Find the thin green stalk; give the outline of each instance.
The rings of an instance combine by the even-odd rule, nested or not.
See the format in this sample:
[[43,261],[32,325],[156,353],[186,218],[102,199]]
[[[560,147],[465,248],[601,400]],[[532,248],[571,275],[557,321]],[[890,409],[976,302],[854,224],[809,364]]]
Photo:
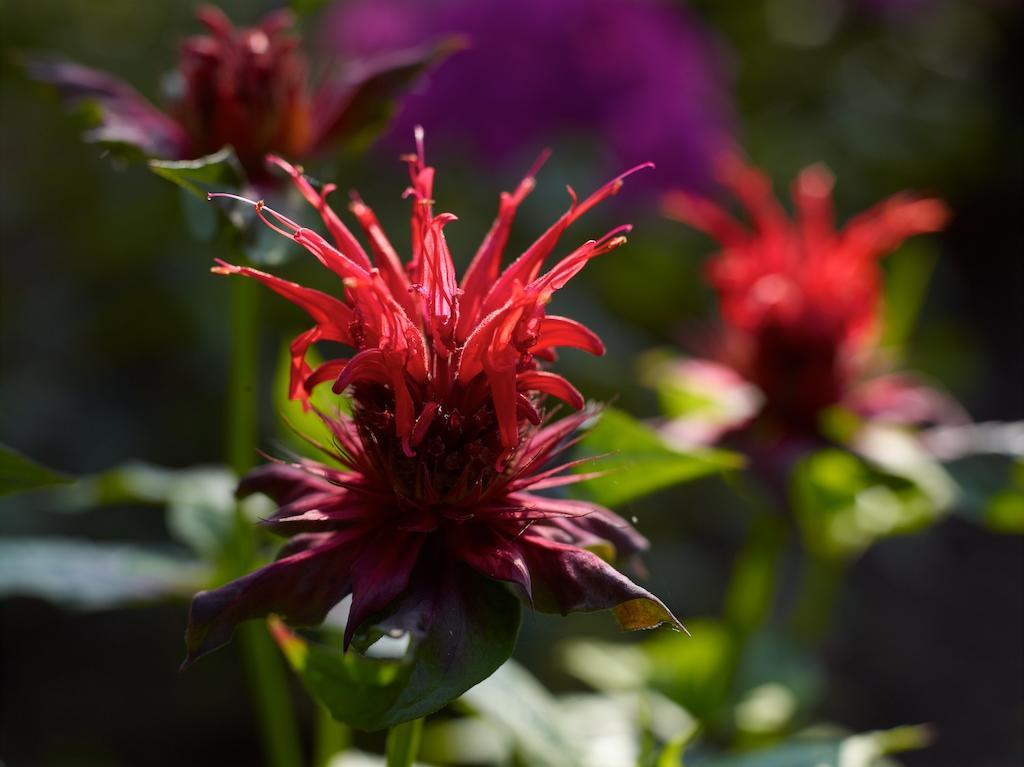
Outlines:
[[314,700],[315,712],[314,749],[314,767],[326,767],[333,756],[344,751],[350,740],[350,734],[348,728],[343,724],[333,719],[326,707]]
[[732,578],[725,597],[724,616],[727,623],[740,642],[765,622],[773,606],[776,597],[780,561],[786,541],[786,533],[782,520],[770,511],[760,510],[754,512],[746,542],[740,552],[734,565]]
[[252,701],[259,725],[262,746],[267,763],[273,767],[298,767],[304,763],[299,735],[292,710],[287,678],[279,653],[263,622],[251,621],[239,626],[236,636],[252,695]]
[[800,585],[796,603],[789,621],[794,634],[807,643],[813,645],[820,644],[826,637],[832,618],[837,598],[843,582],[846,569],[846,560],[835,558],[828,558],[808,553],[803,562]]
[[[745,542],[736,559],[723,605],[723,618],[732,635],[724,673],[723,692],[734,685],[750,636],[768,620],[777,596],[778,572],[787,537],[783,521],[769,510],[755,507]],[[731,727],[731,719],[724,708],[719,713],[720,718],[708,723],[711,728],[727,732]]]
[[420,718],[393,726],[388,731],[386,743],[386,767],[411,767],[418,753],[424,720]]
[[233,278],[229,281],[231,332],[229,370],[229,385],[227,401],[227,463],[237,475],[242,475],[251,467],[256,459],[259,367],[258,358],[258,286],[253,280]]
[[[232,470],[240,476],[253,465],[256,457],[258,422],[259,339],[258,334],[258,286],[248,280],[234,279],[230,280],[231,332],[227,413],[227,461]],[[292,709],[287,679],[280,657],[263,623],[242,624],[237,633],[237,639],[267,762],[272,767],[298,767],[303,761],[298,729]],[[240,504],[236,508],[235,531],[232,549],[236,575],[245,574],[255,563],[256,541],[254,528],[244,516]]]

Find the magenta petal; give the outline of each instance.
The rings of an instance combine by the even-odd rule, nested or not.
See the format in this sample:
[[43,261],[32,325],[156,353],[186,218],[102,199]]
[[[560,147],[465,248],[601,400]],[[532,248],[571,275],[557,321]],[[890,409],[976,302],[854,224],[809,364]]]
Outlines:
[[313,539],[308,538],[290,548],[289,555],[214,590],[199,592],[192,601],[185,638],[188,653],[183,667],[188,666],[200,657],[226,644],[238,623],[275,613],[292,625],[315,625],[321,623],[330,609],[349,592],[349,567],[360,532],[334,534],[320,539],[323,543],[306,547]]
[[129,145],[137,148],[149,157],[168,159],[182,159],[185,155],[188,141],[184,129],[171,118],[156,108],[125,82],[111,75],[64,60],[29,59],[25,68],[34,79],[55,86],[62,101],[73,108],[90,101],[99,107],[100,123],[84,135],[88,141]]
[[497,531],[481,527],[475,530],[465,529],[456,544],[458,555],[464,562],[483,575],[493,579],[512,583],[520,589],[524,597],[532,602],[532,586],[529,569],[515,537],[504,535]]
[[351,568],[351,584],[353,599],[344,636],[344,646],[346,650],[356,632],[369,617],[380,612],[402,594],[409,584],[409,576],[417,561],[426,536],[419,533],[403,533],[387,527],[363,545]]
[[577,545],[588,545],[587,540],[595,539],[609,543],[614,547],[617,557],[629,558],[649,548],[649,542],[626,521],[613,512],[600,506],[586,501],[534,496],[527,493],[516,493],[510,498],[531,508],[547,512],[551,515],[534,526],[531,530],[543,535],[546,527],[554,528],[566,535]]
[[968,423],[970,419],[961,406],[946,393],[923,382],[908,374],[891,374],[866,381],[848,394],[845,404],[865,419],[899,424],[918,425],[954,425]]
[[309,495],[326,493],[337,494],[338,488],[323,478],[294,465],[282,463],[271,463],[259,467],[251,471],[240,481],[237,491],[238,497],[243,498],[256,493],[261,493],[269,497],[281,506],[292,503]]
[[623,629],[632,630],[653,628],[665,624],[684,631],[682,624],[657,597],[635,584],[595,554],[576,547],[529,533],[521,537],[521,546],[532,577],[535,606],[541,611],[565,614],[610,609]]

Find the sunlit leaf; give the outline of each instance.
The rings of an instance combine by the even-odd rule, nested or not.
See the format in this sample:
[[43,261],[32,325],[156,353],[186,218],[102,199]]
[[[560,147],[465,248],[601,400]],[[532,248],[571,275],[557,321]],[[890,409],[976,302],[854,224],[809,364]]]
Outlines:
[[9,494],[70,483],[73,479],[65,475],[45,467],[29,459],[6,445],[0,444],[0,495]]
[[922,748],[930,742],[930,733],[926,727],[901,727],[890,730],[873,732],[832,739],[795,739],[774,747],[728,756],[714,756],[694,759],[686,767],[879,767],[892,763],[885,759],[884,755]]
[[[233,496],[238,479],[223,466],[202,466],[174,469],[138,462],[133,462],[94,475],[82,477],[67,484],[41,489],[37,493],[5,503],[6,506],[44,512],[79,513],[102,507],[129,505],[162,506],[166,508],[168,529],[172,536],[207,558],[221,549],[230,536],[237,502]],[[253,498],[243,502],[257,515],[265,505],[265,499]]]
[[244,175],[233,150],[228,146],[214,153],[197,159],[176,161],[162,160],[150,160],[148,164],[153,172],[177,185],[192,195],[202,203],[207,204],[209,193],[222,192],[237,192],[243,185]]
[[[347,750],[331,758],[326,767],[386,767],[385,757],[375,754],[368,753],[354,749],[347,749]],[[413,767],[432,767],[429,763],[417,760],[413,763]]]
[[793,506],[806,544],[815,553],[827,557],[849,557],[860,553],[878,538],[916,531],[931,523],[941,512],[935,498],[910,479],[878,471],[856,455],[837,449],[826,449],[810,455],[799,462],[792,476],[791,493]]
[[557,655],[562,667],[570,674],[597,690],[605,692],[636,691],[644,688],[648,683],[654,671],[652,663],[641,644],[624,644],[595,639],[574,637],[565,640],[556,647]]
[[658,757],[655,767],[685,767],[683,758],[686,747],[696,736],[699,730],[695,725],[684,729],[673,737],[666,743]]
[[[332,392],[329,382],[314,388],[310,401],[313,407],[306,409],[299,401],[288,398],[291,358],[287,343],[281,349],[274,375],[273,388],[274,406],[282,422],[281,436],[290,450],[322,461],[325,455],[312,445],[311,441],[329,448],[334,444],[334,438],[330,430],[317,414],[316,410],[329,415],[339,412],[349,413],[351,408],[350,400],[345,395],[337,395]],[[309,349],[306,359],[314,369],[323,361],[315,349]]]
[[483,717],[511,735],[525,763],[539,767],[571,767],[578,762],[566,734],[560,726],[560,716],[557,701],[524,669],[513,661],[508,661],[490,677],[467,692],[461,699]]
[[194,561],[133,545],[102,543],[73,539],[47,538],[8,538],[0,541],[0,597],[22,596],[40,598],[65,606],[82,609],[109,608],[146,602],[172,596],[189,596],[204,583],[206,572],[204,567]]
[[690,636],[665,633],[651,635],[641,642],[627,645],[592,639],[570,639],[560,644],[558,654],[566,671],[597,690],[608,693],[653,689],[663,694],[695,715],[705,717],[712,715],[724,702],[729,689],[733,642],[727,629],[721,623],[699,619],[688,622]]
[[882,304],[884,308],[882,345],[897,348],[905,345],[911,334],[925,298],[937,256],[933,245],[928,240],[915,240],[904,244],[896,254],[886,260],[885,298]]
[[415,756],[418,752],[423,723],[423,719],[417,719],[392,726],[388,731],[386,743],[386,767],[412,767]]
[[739,731],[756,735],[762,735],[781,732],[817,704],[824,689],[825,681],[823,671],[814,657],[801,645],[783,634],[767,630],[763,630],[746,640],[733,683],[733,693],[738,699],[734,707],[734,722]]
[[601,471],[604,475],[581,484],[579,489],[596,502],[609,506],[614,506],[634,500],[650,493],[704,476],[738,468],[742,465],[742,459],[736,454],[727,451],[712,449],[698,449],[685,453],[670,449],[653,430],[620,410],[606,409],[581,444],[583,454],[602,456],[578,468],[581,472]]
[[424,728],[420,751],[421,758],[425,761],[446,764],[505,764],[511,761],[514,745],[511,735],[488,720],[476,717],[462,717],[428,722]]

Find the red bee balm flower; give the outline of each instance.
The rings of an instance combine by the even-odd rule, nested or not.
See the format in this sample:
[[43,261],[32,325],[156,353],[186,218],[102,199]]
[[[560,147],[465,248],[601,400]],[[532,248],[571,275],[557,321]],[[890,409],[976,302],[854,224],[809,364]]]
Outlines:
[[897,248],[908,236],[940,230],[949,216],[946,206],[939,200],[899,193],[851,220],[840,232],[834,229],[831,193],[834,177],[820,164],[804,169],[792,189],[797,218],[792,222],[772,194],[770,182],[758,171],[731,157],[720,168],[722,181],[748,210],[754,230],[750,231],[714,202],[682,192],[671,193],[665,200],[665,213],[713,236],[723,247],[708,269],[709,280],[718,293],[727,330],[723,343],[723,361],[760,389],[764,399],[761,417],[790,435],[815,435],[822,410],[843,400],[857,380],[874,342],[882,276],[878,258]]
[[[542,267],[568,225],[621,188],[626,173],[571,207],[503,273],[499,268],[516,209],[534,186],[533,172],[500,200],[498,216],[460,283],[443,232],[455,216],[432,213],[434,169],[425,165],[421,133],[417,134],[418,153],[407,158],[412,182],[412,257],[404,266],[370,210],[357,196],[349,207],[370,243],[373,260],[324,200],[334,185],[316,190],[297,168],[272,157],[320,214],[334,243],[256,202],[256,211],[267,223],[300,243],[343,281],[343,298],[336,298],[248,267],[223,264],[213,271],[255,278],[306,310],[316,323],[292,342],[291,396],[307,402],[313,387],[331,381],[335,392],[351,390],[352,417],[320,414],[335,436],[334,448],[321,448],[344,469],[308,462],[266,465],[243,479],[240,493],[265,492],[281,506],[265,525],[291,539],[275,562],[217,590],[199,593],[193,602],[187,635],[189,661],[225,643],[239,621],[276,612],[292,624],[315,625],[347,594],[353,596],[344,641],[372,625],[399,627],[420,638],[434,631],[449,633],[460,609],[458,582],[479,577],[508,583],[539,610],[561,612],[611,609],[627,630],[679,623],[658,599],[629,580],[592,551],[614,551],[628,560],[647,547],[645,539],[612,512],[587,502],[543,497],[536,492],[580,480],[587,475],[563,473],[572,463],[547,468],[589,414],[585,411],[545,425],[543,405],[548,395],[581,409],[584,399],[566,379],[540,368],[538,360],[552,360],[556,347],[576,347],[600,355],[604,348],[595,334],[573,320],[545,313],[548,302],[590,259],[623,245],[626,226],[583,244],[542,274]],[[339,342],[355,349],[353,357],[328,361],[312,370],[305,361],[309,346],[319,340]]]
[[271,12],[256,27],[236,28],[219,8],[204,6],[195,15],[208,32],[183,41],[170,113],[161,112],[126,83],[108,74],[65,61],[29,60],[28,69],[35,78],[53,84],[68,103],[91,102],[98,106],[99,125],[87,135],[88,140],[135,147],[148,156],[165,159],[195,159],[230,145],[243,166],[254,180],[266,179],[264,156],[270,151],[301,157],[320,152],[345,135],[356,135],[388,114],[382,103],[397,93],[440,49],[412,50],[349,66],[342,77],[328,77],[312,94],[307,84],[307,63],[291,30],[292,16],[288,11]]

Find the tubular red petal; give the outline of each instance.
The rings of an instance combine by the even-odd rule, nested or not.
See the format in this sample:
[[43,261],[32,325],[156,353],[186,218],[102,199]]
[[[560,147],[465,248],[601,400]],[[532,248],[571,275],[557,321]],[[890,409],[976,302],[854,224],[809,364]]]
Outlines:
[[596,205],[614,195],[620,190],[626,177],[640,170],[654,167],[650,162],[632,168],[601,187],[581,203],[577,203],[574,195],[569,210],[552,225],[527,251],[508,267],[489,291],[483,303],[481,314],[488,314],[508,299],[513,284],[518,283],[524,285],[534,280],[548,255],[552,252],[562,234],[568,226]]
[[463,296],[460,304],[462,314],[456,336],[460,342],[465,340],[478,320],[484,297],[499,276],[501,262],[514,218],[519,206],[535,187],[535,174],[551,153],[547,151],[540,156],[531,170],[522,180],[513,193],[502,192],[500,199],[498,215],[480,247],[470,264],[462,282]]
[[686,224],[707,234],[726,247],[744,243],[750,237],[744,227],[722,208],[709,200],[683,191],[676,191],[666,194],[662,201],[662,212],[668,217]]
[[404,308],[410,319],[417,317],[416,306],[409,293],[410,285],[399,256],[382,230],[374,213],[357,195],[353,195],[350,209],[368,238],[382,277],[395,301]]
[[327,186],[322,193],[318,193],[304,176],[300,170],[279,157],[271,154],[266,156],[267,162],[281,168],[290,175],[295,185],[306,200],[317,210],[335,241],[340,254],[367,271],[371,269],[372,265],[366,252],[326,201]]
[[918,198],[905,193],[893,196],[851,220],[841,232],[842,247],[853,249],[863,254],[866,259],[886,254],[896,248],[907,238],[914,235],[939,231],[945,227],[951,215],[948,207],[940,200],[933,198]]
[[350,360],[340,358],[323,362],[305,378],[303,385],[307,392],[311,392],[314,387],[323,382],[336,380]]
[[824,165],[816,164],[804,169],[800,174],[794,184],[792,195],[799,217],[799,224],[804,246],[804,258],[811,259],[825,254],[834,236],[834,213],[832,203],[832,190],[834,183],[834,177]]
[[388,384],[390,380],[385,362],[383,353],[378,349],[365,349],[355,355],[344,367],[332,386],[332,390],[336,393],[341,393],[351,384],[358,381],[369,381],[377,383]]
[[517,380],[518,387],[522,391],[539,391],[557,398],[565,402],[577,410],[582,409],[585,403],[582,395],[568,380],[554,373],[543,371],[533,371],[519,374]]
[[598,336],[588,328],[572,319],[560,316],[548,315],[541,320],[538,328],[537,339],[531,349],[532,354],[542,350],[560,347],[577,348],[598,356],[604,355],[605,351],[604,344]]
[[236,274],[256,279],[304,310],[317,322],[323,334],[323,338],[348,344],[352,343],[349,331],[353,318],[351,309],[339,300],[322,292],[291,282],[252,268],[236,266],[218,260],[218,266],[211,269],[216,274]]
[[426,436],[430,426],[438,412],[438,404],[434,402],[427,402],[424,405],[414,424],[411,440],[411,443],[414,447],[420,444]]
[[492,399],[499,428],[502,445],[507,449],[512,449],[519,443],[519,430],[517,414],[518,402],[516,387],[516,376],[514,368],[498,369],[484,365],[487,379],[490,386]]

